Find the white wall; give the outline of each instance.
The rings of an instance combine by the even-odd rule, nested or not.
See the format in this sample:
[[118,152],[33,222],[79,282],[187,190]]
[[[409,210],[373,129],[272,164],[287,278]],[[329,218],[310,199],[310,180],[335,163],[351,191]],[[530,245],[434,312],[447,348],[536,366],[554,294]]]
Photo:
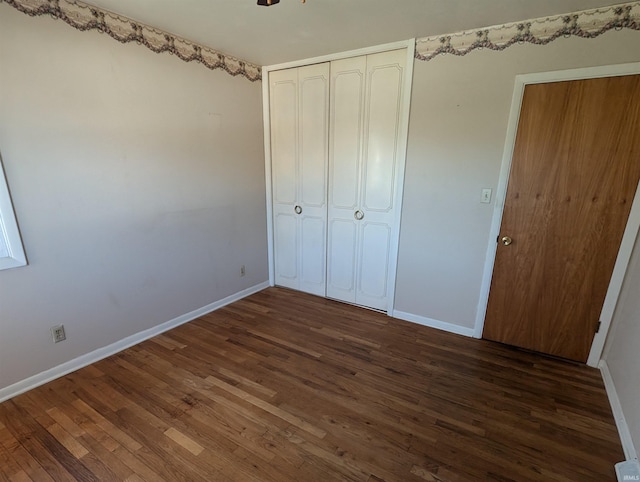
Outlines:
[[[627,272],[623,287],[613,319],[603,357],[611,374],[622,409],[625,421],[628,427],[636,450],[640,450],[640,298],[637,294],[640,283],[640,238],[638,238]],[[635,456],[640,457],[640,452]]]
[[474,328],[494,204],[480,204],[481,188],[497,188],[515,77],[519,74],[640,61],[640,31],[609,32],[598,38],[589,40],[577,38],[561,39],[546,46],[518,45],[501,52],[475,51],[464,57],[442,56],[428,62],[416,61],[415,65],[397,279],[395,308],[400,311],[470,329]]
[[[29,261],[28,267],[0,271],[0,389],[32,375],[216,301],[267,279],[264,165],[260,84],[194,64],[187,64],[168,54],[159,55],[135,44],[123,45],[97,32],[82,33],[49,18],[31,18],[0,3],[0,150]],[[49,328],[64,322],[68,340],[53,345]],[[246,265],[246,277],[239,277],[241,264]]]

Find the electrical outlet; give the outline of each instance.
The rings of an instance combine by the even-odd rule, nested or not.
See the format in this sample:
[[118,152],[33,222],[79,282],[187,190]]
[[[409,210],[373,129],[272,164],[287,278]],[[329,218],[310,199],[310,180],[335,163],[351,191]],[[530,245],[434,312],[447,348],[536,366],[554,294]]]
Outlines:
[[240,269],[240,275],[241,277],[245,276],[246,272],[245,267],[243,264]]
[[65,340],[66,338],[65,330],[63,325],[58,325],[51,328],[51,331],[54,343],[57,343]]

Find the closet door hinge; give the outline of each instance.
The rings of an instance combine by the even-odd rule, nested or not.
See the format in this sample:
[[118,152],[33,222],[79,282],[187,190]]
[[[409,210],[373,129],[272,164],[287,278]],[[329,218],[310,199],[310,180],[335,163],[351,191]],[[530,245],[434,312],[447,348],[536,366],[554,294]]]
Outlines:
[[595,333],[599,333],[601,325],[601,321],[598,321],[596,325],[595,332]]

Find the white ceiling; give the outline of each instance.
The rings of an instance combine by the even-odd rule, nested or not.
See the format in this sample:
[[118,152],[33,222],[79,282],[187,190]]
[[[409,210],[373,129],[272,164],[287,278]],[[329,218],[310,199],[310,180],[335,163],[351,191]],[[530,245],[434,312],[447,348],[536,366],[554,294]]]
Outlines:
[[269,65],[417,37],[431,36],[516,21],[624,3],[620,0],[306,0],[305,5],[298,0],[281,0],[279,4],[268,7],[257,6],[255,0],[87,0],[92,4],[205,45],[227,54],[261,65]]

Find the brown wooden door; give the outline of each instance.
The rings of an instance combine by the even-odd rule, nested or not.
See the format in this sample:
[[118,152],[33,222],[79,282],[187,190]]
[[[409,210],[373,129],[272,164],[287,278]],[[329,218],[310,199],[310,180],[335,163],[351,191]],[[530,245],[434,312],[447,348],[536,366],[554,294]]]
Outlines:
[[[492,280],[483,336],[488,339],[582,362],[587,360],[640,175],[640,75],[531,85],[525,88]],[[513,239],[507,247],[501,240],[505,235]]]

